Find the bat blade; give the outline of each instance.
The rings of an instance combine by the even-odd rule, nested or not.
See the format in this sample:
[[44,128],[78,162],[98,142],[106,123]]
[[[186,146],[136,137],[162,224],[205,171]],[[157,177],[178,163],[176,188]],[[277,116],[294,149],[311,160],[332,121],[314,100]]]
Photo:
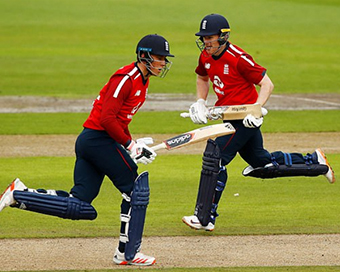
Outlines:
[[239,120],[243,119],[249,114],[251,114],[257,118],[263,117],[262,116],[261,105],[259,104],[249,104],[245,105],[241,105],[229,106],[224,109],[224,111],[222,108],[222,114],[221,119],[226,120]]
[[[262,117],[262,113],[261,106],[260,104],[247,104],[243,105],[239,105],[223,106],[209,107],[208,109],[207,118],[210,120],[241,120],[245,118],[248,114],[251,114],[258,118]],[[180,114],[181,117],[186,118],[190,117],[190,114],[188,112],[184,112]]]
[[229,123],[224,123],[222,124],[217,124],[203,127],[181,134],[169,139],[164,141],[160,144],[152,147],[154,151],[161,149],[173,150],[174,149],[179,148],[199,142],[204,141],[210,138],[215,138],[221,136],[235,133],[234,127]]

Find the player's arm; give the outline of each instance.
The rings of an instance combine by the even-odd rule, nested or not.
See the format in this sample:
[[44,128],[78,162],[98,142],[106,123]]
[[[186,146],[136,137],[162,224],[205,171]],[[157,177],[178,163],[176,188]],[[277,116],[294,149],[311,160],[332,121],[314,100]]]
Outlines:
[[209,89],[209,77],[207,76],[202,76],[198,74],[197,77],[196,85],[197,97],[197,101],[190,106],[189,110],[189,114],[192,121],[197,124],[206,124],[207,122],[207,116],[208,110],[206,106],[207,102],[206,101],[208,95]]
[[240,73],[247,81],[259,86],[260,88],[258,94],[258,98],[256,102],[260,104],[261,106],[265,105],[271,94],[274,86],[267,73],[266,69],[255,62],[251,56],[247,54],[242,55],[237,64],[237,68]]
[[[259,92],[258,93],[258,98],[256,102],[257,103],[261,105],[262,114],[263,116],[267,114],[267,110],[262,107],[265,105],[269,98],[273,90],[274,86],[272,82],[267,74],[265,74],[261,81],[257,84],[260,88]],[[259,127],[262,125],[263,121],[263,117],[258,118],[251,114],[249,114],[243,119],[243,123],[246,127],[251,128]]]
[[118,119],[117,116],[124,102],[127,98],[132,85],[131,80],[126,80],[122,86],[120,83],[124,77],[118,76],[116,77],[112,77],[109,82],[108,89],[103,102],[101,118],[101,125],[111,137],[117,142],[123,145],[123,146],[127,146],[131,141],[131,136],[127,134]]
[[205,76],[197,75],[196,86],[197,95],[197,99],[202,99],[207,100],[207,98],[209,91],[209,76]]
[[[260,86],[260,89],[258,93],[258,97],[256,102],[262,106],[266,103],[270,96],[273,89],[273,85],[266,73],[266,69],[256,63],[250,55],[244,53],[238,61],[237,68],[240,73],[247,81],[256,85]],[[257,128],[261,126],[263,122],[263,117],[257,118],[252,114],[248,114],[243,120],[244,126],[248,128]],[[268,112],[262,107],[263,115],[264,115]]]
[[259,93],[257,101],[261,106],[264,106],[268,100],[274,88],[274,85],[271,80],[267,74],[265,74],[265,75],[261,81],[258,84],[260,87]]
[[128,97],[130,93],[132,87],[132,83],[130,79],[125,80],[121,77],[113,77],[111,80],[108,91],[103,104],[102,115],[101,120],[101,124],[112,138],[116,141],[124,146],[127,150],[132,159],[137,163],[141,163],[146,164],[150,163],[154,160],[157,155],[147,144],[152,144],[152,138],[143,138],[135,141],[132,139],[127,127],[124,129],[118,119],[117,116],[124,102]]
[[207,117],[206,117],[208,110],[206,106],[206,100],[208,95],[209,89],[209,77],[205,68],[202,60],[202,56],[200,56],[199,62],[197,67],[195,71],[197,75],[196,83],[196,87],[197,101],[190,106],[189,110],[189,114],[192,121],[197,124],[206,124],[207,122]]

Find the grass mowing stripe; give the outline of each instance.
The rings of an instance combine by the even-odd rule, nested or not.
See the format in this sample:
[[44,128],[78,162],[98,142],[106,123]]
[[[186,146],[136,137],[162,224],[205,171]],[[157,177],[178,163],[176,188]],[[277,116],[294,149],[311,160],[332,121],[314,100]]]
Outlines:
[[[192,93],[195,87],[195,70],[199,53],[195,43],[195,37],[200,21],[205,15],[215,11],[207,8],[205,0],[197,0],[194,5],[189,1],[173,0],[162,6],[157,0],[141,1],[102,0],[95,4],[90,0],[37,0],[33,1],[18,0],[14,1],[0,1],[0,79],[0,95],[41,95],[77,97],[99,91],[113,72],[123,65],[135,60],[135,45],[144,34],[157,33],[164,35],[169,41],[174,56],[172,69],[164,80],[153,79],[149,92]],[[214,7],[220,7],[219,12],[228,17],[232,31],[230,40],[241,47],[253,56],[255,60],[266,68],[276,87],[276,92],[285,93],[311,93],[315,92],[334,93],[339,91],[337,82],[340,71],[340,63],[333,61],[340,58],[339,10],[339,1],[298,1],[286,0],[278,1],[266,0],[246,1],[229,0],[226,8],[224,0],[214,0]],[[140,15],[152,12],[153,16],[141,22]],[[319,39],[314,39],[317,32]],[[261,11],[260,17],[257,11]]]
[[[310,178],[304,177],[284,178],[269,180],[263,180],[243,177],[241,172],[247,164],[237,156],[228,168],[229,179],[227,188],[223,194],[219,207],[219,214],[214,235],[229,235],[313,233],[338,233],[340,227],[338,197],[340,193],[340,182],[330,185],[323,176]],[[198,234],[181,224],[181,216],[193,214],[196,197],[201,166],[201,155],[168,155],[158,157],[152,164],[139,166],[139,172],[148,170],[150,174],[151,195],[145,229],[145,236],[190,236]],[[10,208],[6,208],[1,214],[0,229],[0,238],[67,237],[110,237],[119,235],[119,206],[122,199],[120,193],[115,189],[110,181],[106,177],[99,195],[93,203],[98,213],[98,218],[93,221],[72,221]],[[29,157],[27,158],[0,158],[1,172],[0,188],[5,188],[13,178],[20,177],[30,188],[60,189],[68,191],[72,185],[74,157]],[[330,154],[328,157],[336,172],[340,172],[340,154]],[[208,232],[200,235],[210,235]],[[239,196],[235,197],[236,192]]]
[[[81,131],[83,122],[88,118],[88,113],[4,113],[0,115],[0,135],[15,135],[54,134],[77,134]],[[333,122],[338,119],[339,111],[335,110],[313,111],[309,110],[301,111],[276,111],[272,110],[265,118],[262,128],[262,132],[329,132],[340,131],[340,122]],[[185,119],[180,117],[178,112],[140,112],[134,118],[130,125],[130,131],[134,134],[154,134],[181,133],[201,127],[192,123],[190,119]],[[209,124],[213,124],[217,122],[209,122]]]

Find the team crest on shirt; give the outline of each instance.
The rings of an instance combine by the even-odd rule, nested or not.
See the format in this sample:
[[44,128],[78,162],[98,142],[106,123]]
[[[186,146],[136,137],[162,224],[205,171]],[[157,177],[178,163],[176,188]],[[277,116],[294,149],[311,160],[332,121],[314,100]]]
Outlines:
[[205,63],[205,69],[210,69],[211,65],[210,63]]
[[137,90],[137,93],[136,91],[135,96],[140,96],[141,92],[141,90]]
[[224,68],[223,73],[225,74],[229,74],[229,65],[228,64],[224,64]]

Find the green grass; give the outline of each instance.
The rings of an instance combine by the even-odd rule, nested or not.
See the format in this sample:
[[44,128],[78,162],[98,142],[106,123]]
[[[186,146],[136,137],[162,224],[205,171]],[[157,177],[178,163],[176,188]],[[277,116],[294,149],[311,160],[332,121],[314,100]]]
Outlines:
[[[270,180],[261,180],[242,177],[241,172],[246,165],[238,156],[228,168],[229,176],[228,188],[221,201],[216,235],[282,234],[293,233],[337,233],[340,226],[338,219],[340,208],[338,202],[339,188],[338,184],[330,185],[322,177],[312,178],[299,177]],[[140,166],[140,171],[149,170],[152,192],[145,234],[149,236],[158,235],[197,235],[180,224],[180,219],[183,215],[192,213],[197,191],[197,185],[201,163],[201,155],[176,155],[170,152],[165,156],[159,156],[153,164],[146,166]],[[119,210],[114,208],[118,206],[122,198],[107,178],[99,197],[93,202],[99,213],[98,219],[92,222],[74,222],[8,208],[2,214],[0,238],[11,237],[88,237],[117,235],[117,230],[119,223]],[[27,158],[0,158],[1,172],[1,186],[3,187],[14,177],[19,176],[31,187],[51,188],[69,190],[73,183],[72,179],[74,158],[29,157]],[[88,114],[59,113],[55,114],[0,114],[1,127],[0,134],[77,134],[81,129],[81,125]],[[269,132],[295,132],[340,131],[339,124],[332,122],[337,119],[338,111],[270,111],[262,131]],[[131,128],[133,133],[144,133],[150,135],[154,133],[180,133],[197,127],[188,120],[180,118],[177,112],[140,112],[133,122]],[[340,154],[329,154],[329,158],[336,172],[340,171]],[[149,123],[157,124],[157,126],[145,126]],[[26,227],[20,230],[23,221]],[[234,197],[234,193],[239,193],[240,197]],[[20,221],[16,220],[20,214]]]
[[[17,135],[24,134],[28,135],[43,134],[77,134],[82,130],[82,125],[88,116],[88,113],[46,113],[42,114],[36,113],[14,113],[12,114],[0,114],[0,135]],[[339,110],[316,111],[306,110],[304,111],[270,111],[266,117],[262,129],[263,132],[273,133],[280,132],[329,132],[340,131],[340,122],[333,122],[339,118]],[[140,112],[134,118],[130,126],[130,131],[134,134],[140,133],[147,134],[157,134],[180,133],[201,127],[192,123],[190,119],[184,119],[179,116],[180,112]],[[151,127],[147,124],[156,124]]]
[[[330,185],[323,176],[312,178],[300,177],[263,180],[243,177],[241,172],[247,164],[237,156],[228,169],[229,177],[228,186],[222,198],[219,210],[220,215],[213,235],[239,235],[322,233],[338,233],[340,227],[338,197],[340,193],[340,182]],[[153,164],[140,166],[139,171],[149,170],[150,176],[151,197],[145,229],[145,236],[189,236],[198,234],[181,224],[181,216],[193,213],[201,165],[201,155],[167,155],[158,157]],[[106,178],[99,194],[93,204],[98,212],[98,218],[93,221],[71,221],[15,209],[7,208],[1,213],[0,228],[0,238],[67,237],[106,237],[119,236],[119,204],[121,200],[121,195]],[[73,184],[72,177],[74,161],[73,157],[30,157],[26,158],[0,158],[1,172],[1,188],[5,187],[10,180],[18,175],[30,188],[60,189],[68,191]],[[340,154],[329,154],[329,159],[336,172],[340,172]],[[212,235],[211,233],[200,233],[200,235]],[[238,198],[233,195],[239,193]]]
[[154,0],[145,1],[101,0],[95,1],[85,0],[39,0],[31,1],[23,0],[9,1],[1,0],[0,5],[0,95],[38,95],[71,97],[94,96],[106,82],[112,73],[122,66],[135,60],[135,46],[141,37],[149,33],[157,33],[163,35],[169,40],[172,53],[176,55],[172,69],[164,80],[152,79],[149,92],[193,93],[195,88],[195,69],[199,52],[196,46],[194,33],[198,30],[200,20],[209,13],[218,12],[226,16],[231,24],[231,41],[248,51],[257,61],[268,69],[268,73],[275,84],[277,93],[309,93],[313,92],[332,93],[339,92],[339,82],[340,64],[334,60],[340,59],[340,34],[338,30],[340,26],[340,1],[274,0],[243,1],[231,0],[226,5],[224,0],[213,0],[208,8],[204,0],[195,1],[195,5],[190,1],[175,0],[164,3]]

